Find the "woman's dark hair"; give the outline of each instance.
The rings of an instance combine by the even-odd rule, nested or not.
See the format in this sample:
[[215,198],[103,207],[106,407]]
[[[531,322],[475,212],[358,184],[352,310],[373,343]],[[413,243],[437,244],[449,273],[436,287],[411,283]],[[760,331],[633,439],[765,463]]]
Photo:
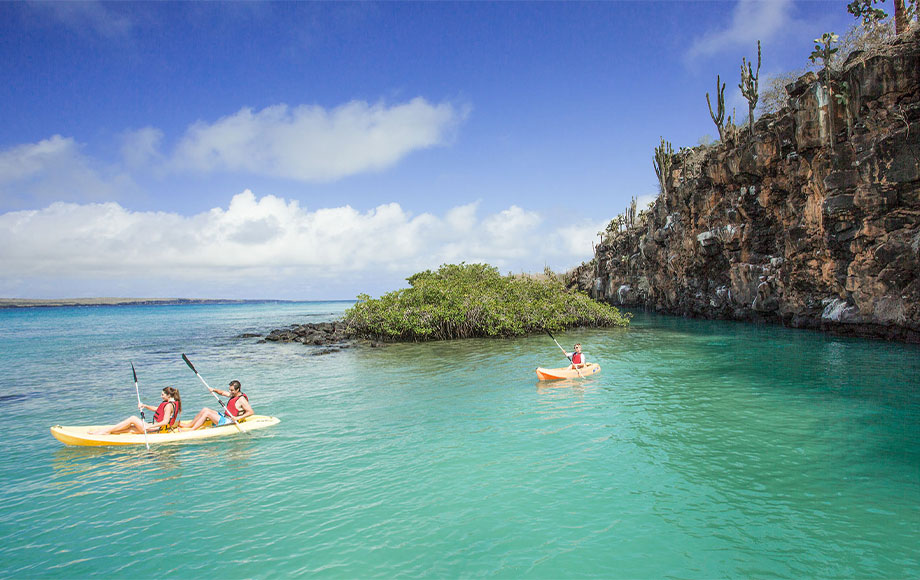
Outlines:
[[178,389],[171,387],[166,387],[162,390],[168,396],[174,399],[176,403],[176,407],[175,414],[177,416],[181,413],[182,407],[180,395]]

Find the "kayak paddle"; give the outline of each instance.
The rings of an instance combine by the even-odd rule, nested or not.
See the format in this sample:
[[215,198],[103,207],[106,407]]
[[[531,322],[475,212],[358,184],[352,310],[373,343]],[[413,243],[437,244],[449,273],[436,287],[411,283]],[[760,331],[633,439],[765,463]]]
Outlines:
[[146,448],[149,450],[149,445],[146,427],[145,414],[143,409],[141,406],[141,402],[139,396],[138,381],[135,368],[132,361],[131,365],[134,378],[134,383],[135,385],[138,404],[140,411],[142,422],[145,426],[144,431],[144,436]]
[[238,430],[242,433],[243,431],[235,417],[229,413],[221,400],[211,389],[205,380],[200,375],[186,355],[183,352],[182,358],[189,367],[208,389],[218,402],[223,410],[225,415],[230,417],[233,421]]
[[[568,355],[565,350],[558,342],[549,331],[548,329],[544,329],[545,331],[563,352],[567,359]],[[576,372],[581,379],[583,376],[580,372],[577,366],[572,362],[574,368],[575,368]]]

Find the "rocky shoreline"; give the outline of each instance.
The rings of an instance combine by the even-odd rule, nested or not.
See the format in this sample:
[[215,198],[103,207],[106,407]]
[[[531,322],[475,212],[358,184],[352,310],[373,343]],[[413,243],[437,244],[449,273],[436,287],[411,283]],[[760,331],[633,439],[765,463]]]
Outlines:
[[[379,342],[356,338],[349,333],[347,325],[340,320],[330,322],[298,324],[282,329],[272,330],[268,335],[264,336],[263,341],[268,342],[290,343],[294,342],[309,346],[324,347],[315,350],[310,354],[317,355],[329,354],[357,346],[379,347],[384,346]],[[261,335],[241,335],[240,338],[261,337]]]
[[610,304],[684,316],[766,322],[856,336],[920,343],[920,29],[901,36],[878,51],[850,56],[837,82],[851,89],[843,106],[830,107],[824,79],[811,72],[787,87],[788,102],[779,112],[765,115],[717,145],[683,149],[670,156],[671,163],[662,178],[662,192],[647,212],[612,221],[596,248],[594,259],[573,271],[570,284]]

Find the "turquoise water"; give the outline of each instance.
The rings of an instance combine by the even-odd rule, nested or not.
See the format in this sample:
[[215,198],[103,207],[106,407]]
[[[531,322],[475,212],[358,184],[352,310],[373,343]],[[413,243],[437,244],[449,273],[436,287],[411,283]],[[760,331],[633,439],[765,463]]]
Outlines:
[[[639,314],[630,329],[587,330],[556,336],[565,345],[581,341],[589,359],[603,365],[601,374],[579,381],[539,384],[532,369],[566,362],[548,337],[397,345],[314,356],[302,345],[263,344],[236,336],[301,322],[337,319],[347,302],[0,310],[0,401],[8,429],[0,463],[0,577],[123,577],[129,574],[208,575],[230,578],[317,577],[710,578],[900,578],[920,576],[920,347],[840,338],[810,332]],[[136,364],[143,400],[154,403],[163,385],[181,389],[186,417],[216,402],[179,358],[184,351],[213,387],[238,377],[258,412],[280,416],[282,424],[253,435],[150,449],[64,447],[48,434],[53,424],[111,423],[137,411],[130,362]]]

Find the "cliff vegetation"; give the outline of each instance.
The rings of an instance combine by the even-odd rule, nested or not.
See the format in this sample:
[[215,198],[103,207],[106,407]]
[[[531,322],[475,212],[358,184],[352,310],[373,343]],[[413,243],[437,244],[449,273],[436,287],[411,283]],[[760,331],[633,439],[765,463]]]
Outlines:
[[[717,77],[716,92],[705,99],[721,138],[716,145],[675,150],[664,138],[655,150],[652,163],[659,178],[660,195],[647,210],[637,211],[635,204],[611,222],[596,247],[594,259],[571,273],[568,284],[610,304],[643,307],[663,313],[714,318],[777,322],[785,325],[920,342],[920,26],[909,21],[906,30],[863,50],[853,50],[841,61],[834,33],[817,38],[811,59],[819,68],[786,85],[779,109],[751,120],[742,128],[726,115],[721,78]],[[742,60],[741,88],[754,112],[762,53],[758,44],[757,60]]]

